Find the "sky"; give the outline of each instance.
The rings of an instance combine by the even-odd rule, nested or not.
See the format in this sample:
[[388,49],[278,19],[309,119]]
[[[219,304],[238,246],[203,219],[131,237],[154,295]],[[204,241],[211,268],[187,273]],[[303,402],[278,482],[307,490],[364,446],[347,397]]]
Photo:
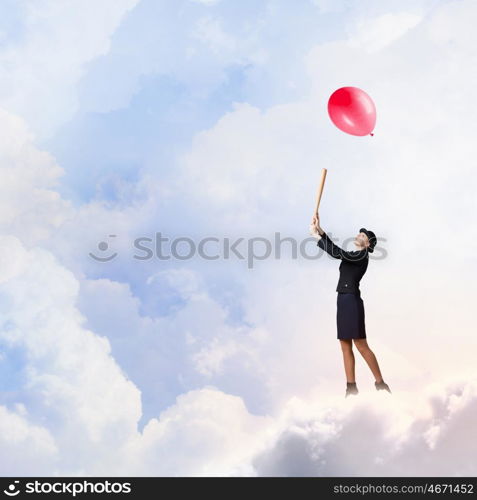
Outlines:
[[[475,139],[477,67],[476,3],[469,0],[416,0],[411,1],[281,0],[95,0],[7,0],[0,6],[0,337],[0,469],[3,475],[88,476],[460,476],[477,474],[475,456],[477,389],[474,282],[477,261]],[[355,350],[358,397],[346,398],[342,354],[336,336],[336,290],[339,262],[317,252],[308,230],[322,167],[329,169],[319,211],[322,228],[347,250],[361,226],[375,231],[379,242],[360,285],[365,307],[367,338],[393,394],[374,390],[374,377]],[[363,88],[376,103],[377,119],[374,136],[354,137],[335,128],[327,114],[327,98],[342,85]],[[263,257],[276,236],[306,243],[306,256],[283,243],[281,256]],[[238,252],[225,257],[223,245],[242,239]],[[187,252],[207,239],[206,258]],[[170,242],[159,247],[158,236]]]

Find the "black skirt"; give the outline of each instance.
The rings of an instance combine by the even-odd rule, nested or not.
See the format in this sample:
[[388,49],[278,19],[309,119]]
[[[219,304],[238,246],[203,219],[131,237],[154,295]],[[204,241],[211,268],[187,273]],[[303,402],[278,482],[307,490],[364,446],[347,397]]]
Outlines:
[[340,339],[366,338],[364,304],[360,294],[338,292],[337,299],[337,338]]

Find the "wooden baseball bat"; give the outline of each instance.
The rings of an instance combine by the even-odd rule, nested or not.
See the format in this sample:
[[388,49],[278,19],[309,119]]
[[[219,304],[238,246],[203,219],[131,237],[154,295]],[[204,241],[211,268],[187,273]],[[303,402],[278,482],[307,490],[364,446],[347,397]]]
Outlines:
[[327,168],[322,168],[322,172],[320,181],[317,192],[317,198],[315,210],[314,214],[318,214],[318,211],[321,198],[325,182],[327,172]]

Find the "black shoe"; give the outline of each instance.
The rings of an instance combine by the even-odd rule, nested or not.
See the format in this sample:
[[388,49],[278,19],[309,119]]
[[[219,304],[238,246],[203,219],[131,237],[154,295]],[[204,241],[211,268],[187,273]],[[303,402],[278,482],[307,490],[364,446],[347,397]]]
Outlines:
[[375,382],[376,391],[377,390],[387,390],[390,394],[391,392],[389,386],[383,381],[379,383],[377,382]]
[[347,397],[350,395],[355,395],[359,393],[356,383],[356,382],[351,383],[347,382],[347,386],[346,390],[345,397]]

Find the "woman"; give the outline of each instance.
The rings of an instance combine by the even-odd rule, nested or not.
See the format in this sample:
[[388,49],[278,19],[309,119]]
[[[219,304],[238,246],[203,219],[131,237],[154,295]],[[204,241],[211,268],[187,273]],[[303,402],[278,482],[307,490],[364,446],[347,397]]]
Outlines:
[[376,390],[386,390],[391,393],[388,385],[384,381],[376,357],[368,345],[366,337],[364,305],[360,292],[359,283],[367,269],[369,259],[368,254],[373,252],[377,241],[376,235],[372,231],[362,228],[353,242],[359,250],[353,251],[345,251],[333,243],[320,226],[319,215],[315,215],[310,226],[310,233],[318,240],[317,245],[334,258],[342,260],[339,267],[340,275],[336,290],[338,294],[337,299],[337,337],[340,341],[342,350],[345,370],[347,380],[346,397],[352,394],[358,394],[355,378],[355,360],[352,346],[353,340],[356,347],[367,363],[375,378],[375,384]]

